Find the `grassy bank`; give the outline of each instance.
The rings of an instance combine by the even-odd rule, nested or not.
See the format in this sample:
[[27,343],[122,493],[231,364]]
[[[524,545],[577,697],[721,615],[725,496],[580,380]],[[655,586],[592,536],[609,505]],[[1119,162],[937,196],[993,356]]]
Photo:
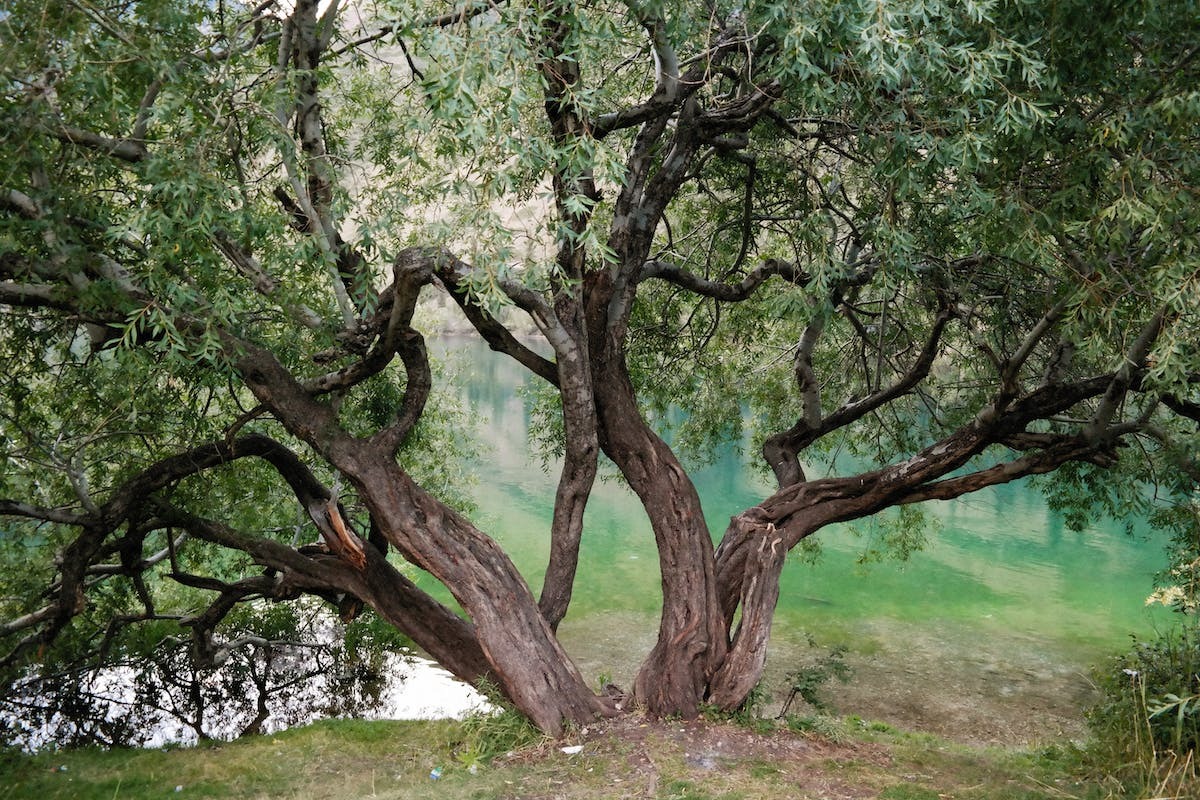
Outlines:
[[[1106,789],[1073,778],[1071,754],[1053,747],[1031,752],[968,749],[929,736],[900,734],[883,726],[841,721],[819,735],[785,730],[758,732],[723,722],[649,722],[634,717],[585,730],[561,743],[534,739],[488,760],[489,751],[502,746],[511,732],[481,730],[455,722],[380,722],[328,721],[271,736],[177,750],[81,750],[28,756],[7,754],[0,763],[0,799],[136,800],[140,798],[435,798],[443,800],[494,798],[642,798],[685,800],[879,797],[888,800],[1083,798],[1108,796]],[[562,746],[583,745],[577,754],[563,753]],[[431,770],[441,767],[441,778],[431,779]]]

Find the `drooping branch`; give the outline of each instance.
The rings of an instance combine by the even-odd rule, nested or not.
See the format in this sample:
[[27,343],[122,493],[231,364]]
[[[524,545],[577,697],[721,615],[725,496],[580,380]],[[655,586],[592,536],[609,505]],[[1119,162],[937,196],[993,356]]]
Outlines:
[[366,602],[385,619],[407,635],[453,674],[477,686],[491,671],[488,661],[478,642],[472,625],[423,592],[394,568],[376,548],[367,548],[365,569],[356,569],[337,558],[305,555],[287,546],[269,539],[251,537],[219,523],[160,506],[159,513],[174,524],[188,530],[198,538],[245,552],[261,564],[281,573],[271,589],[272,596],[283,599],[303,591],[325,596],[331,591],[346,592]]
[[474,268],[450,254],[443,254],[441,258],[435,260],[436,273],[439,280],[462,310],[464,314],[492,350],[507,355],[550,384],[557,385],[558,379],[557,368],[553,362],[543,357],[522,343],[501,323],[474,300],[466,289]]

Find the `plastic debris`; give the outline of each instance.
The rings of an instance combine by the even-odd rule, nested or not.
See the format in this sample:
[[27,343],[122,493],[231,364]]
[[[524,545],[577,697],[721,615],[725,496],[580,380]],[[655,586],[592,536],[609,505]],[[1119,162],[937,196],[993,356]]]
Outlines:
[[433,768],[430,772],[429,776],[431,780],[437,780],[441,778],[443,774],[443,770],[441,766]]
[[182,792],[184,787],[181,785],[176,785],[175,789],[173,790],[177,793]]
[[573,745],[571,746],[566,746],[561,748],[562,752],[569,755],[579,754],[583,749],[583,745]]

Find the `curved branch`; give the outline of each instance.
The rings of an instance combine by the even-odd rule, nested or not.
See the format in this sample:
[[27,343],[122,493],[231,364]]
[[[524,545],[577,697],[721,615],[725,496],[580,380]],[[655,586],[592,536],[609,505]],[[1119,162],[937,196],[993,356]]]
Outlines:
[[812,277],[792,263],[771,257],[754,269],[737,284],[729,284],[700,277],[672,263],[660,260],[647,261],[643,266],[638,280],[659,279],[679,286],[692,292],[724,302],[740,302],[750,297],[756,289],[772,276],[778,276],[798,286],[807,285]]
[[890,385],[859,400],[848,403],[821,419],[814,425],[808,413],[787,431],[769,437],[764,441],[763,454],[775,473],[781,489],[802,479],[797,459],[798,453],[823,436],[855,422],[888,403],[909,393],[928,376],[940,346],[941,340],[947,325],[956,316],[950,304],[943,304],[936,317],[929,335],[921,351],[906,372]]
[[300,591],[326,595],[330,590],[347,592],[372,606],[381,616],[408,636],[441,665],[460,678],[475,685],[491,673],[491,668],[476,636],[474,626],[422,591],[400,573],[374,547],[366,550],[366,567],[362,570],[353,569],[338,559],[317,556],[310,558],[274,540],[250,537],[223,524],[186,514],[172,508],[160,506],[160,513],[198,538],[246,552],[259,563],[284,573],[273,593],[282,598]]
[[464,314],[492,350],[506,354],[524,366],[531,372],[551,384],[558,386],[558,371],[556,365],[517,340],[508,329],[471,298],[467,288],[474,268],[449,253],[443,253],[440,258],[435,260],[435,271],[439,280],[462,310]]

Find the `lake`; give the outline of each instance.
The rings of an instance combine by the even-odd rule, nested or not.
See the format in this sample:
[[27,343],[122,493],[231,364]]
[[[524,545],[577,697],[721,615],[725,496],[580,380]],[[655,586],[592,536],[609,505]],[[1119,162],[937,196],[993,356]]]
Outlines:
[[[926,547],[906,562],[858,563],[874,529],[870,521],[834,526],[817,533],[823,554],[815,566],[795,557],[785,568],[764,686],[777,701],[786,695],[782,675],[817,658],[827,646],[844,645],[855,675],[847,685],[830,684],[825,693],[838,712],[941,733],[972,742],[1027,742],[1058,734],[1079,735],[1082,722],[1080,707],[1092,701],[1088,667],[1129,644],[1129,634],[1146,635],[1169,621],[1169,612],[1144,606],[1156,572],[1166,564],[1161,539],[1144,526],[1131,538],[1115,521],[1080,532],[1068,531],[1035,490],[1014,483],[951,501],[924,505],[934,522]],[[505,547],[537,592],[548,553],[548,532],[557,475],[543,471],[527,444],[531,408],[519,389],[527,380],[524,369],[465,335],[435,341],[430,348],[460,372],[459,398],[476,419],[478,450],[475,521]],[[649,523],[632,493],[612,480],[598,483],[589,504],[575,595],[560,635],[590,681],[606,676],[627,687],[639,659],[653,645],[660,601],[657,559]],[[714,535],[720,537],[730,516],[768,496],[771,487],[731,445],[718,454],[713,465],[692,472]]]

